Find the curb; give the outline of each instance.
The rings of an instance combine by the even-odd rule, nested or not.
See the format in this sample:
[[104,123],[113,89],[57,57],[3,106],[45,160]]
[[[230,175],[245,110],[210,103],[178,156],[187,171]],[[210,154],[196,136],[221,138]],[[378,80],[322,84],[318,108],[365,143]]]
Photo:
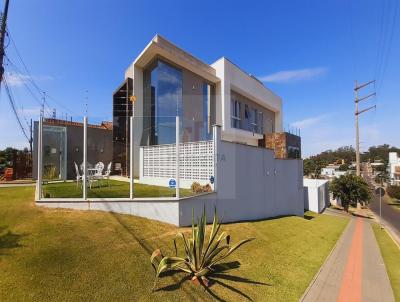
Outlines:
[[393,241],[398,248],[400,249],[400,238],[398,239],[397,239],[398,237],[392,229],[391,225],[385,220],[383,218],[380,224],[379,221],[379,219],[377,217],[374,213],[372,213],[375,223],[376,223],[383,229],[384,229],[389,236]]
[[400,245],[394,237],[392,233],[392,229],[391,231],[390,228],[386,227],[383,227],[383,228],[389,236],[393,241],[395,244],[399,249],[400,251]]

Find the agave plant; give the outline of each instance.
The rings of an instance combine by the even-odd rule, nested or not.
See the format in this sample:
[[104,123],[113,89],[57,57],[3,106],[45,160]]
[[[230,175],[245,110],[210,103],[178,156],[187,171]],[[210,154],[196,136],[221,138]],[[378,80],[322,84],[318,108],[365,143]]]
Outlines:
[[[206,216],[204,207],[201,217],[197,221],[197,226],[194,225],[194,212],[192,209],[192,234],[191,238],[186,238],[184,234],[179,232],[174,240],[175,256],[165,257],[162,253],[160,249],[156,249],[151,256],[150,260],[152,265],[156,272],[153,290],[155,289],[160,273],[170,270],[180,270],[191,275],[193,282],[199,282],[208,287],[208,282],[207,275],[214,271],[214,266],[230,255],[237,249],[244,244],[254,239],[254,238],[245,239],[232,246],[230,244],[230,236],[225,232],[219,233],[221,225],[218,221],[216,210],[215,209],[213,222],[208,240],[206,238]],[[177,242],[178,238],[183,243],[184,251],[184,256],[178,256]]]

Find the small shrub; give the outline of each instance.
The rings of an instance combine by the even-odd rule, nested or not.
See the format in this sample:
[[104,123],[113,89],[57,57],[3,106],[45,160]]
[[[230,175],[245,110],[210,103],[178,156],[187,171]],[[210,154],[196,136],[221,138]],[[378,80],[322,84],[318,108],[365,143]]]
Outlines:
[[207,184],[203,186],[203,192],[212,192],[212,188],[210,184]]
[[182,241],[183,249],[183,253],[178,254],[177,243],[177,239],[174,240],[175,256],[168,257],[164,257],[160,249],[156,249],[151,256],[150,261],[155,270],[156,274],[153,290],[155,289],[157,281],[161,273],[171,270],[179,270],[190,274],[192,281],[197,284],[208,286],[209,282],[207,276],[216,270],[215,266],[230,255],[237,249],[244,244],[255,238],[251,238],[240,241],[232,246],[230,240],[230,236],[226,232],[222,232],[218,235],[221,226],[218,222],[217,214],[215,209],[214,217],[209,239],[207,240],[205,207],[202,214],[195,227],[194,222],[194,211],[192,211],[192,236],[187,238],[183,233],[179,233],[175,236]]
[[192,191],[197,194],[201,193],[212,192],[212,188],[210,184],[207,184],[203,186],[199,183],[197,182],[193,182],[191,186]]
[[192,191],[195,193],[201,193],[202,191],[202,185],[201,187],[200,183],[196,182],[193,182],[191,186]]
[[387,193],[391,198],[400,199],[400,186],[388,186],[387,191]]

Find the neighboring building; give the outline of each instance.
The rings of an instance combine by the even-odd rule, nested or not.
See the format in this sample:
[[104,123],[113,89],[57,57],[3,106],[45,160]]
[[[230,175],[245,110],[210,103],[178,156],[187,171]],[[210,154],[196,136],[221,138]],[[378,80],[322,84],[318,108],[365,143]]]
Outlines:
[[349,173],[348,171],[339,171],[340,165],[335,165],[331,164],[321,169],[321,176],[328,179],[338,177],[345,175]]
[[321,213],[324,209],[330,205],[330,199],[329,192],[328,188],[329,182],[328,180],[318,179],[313,179],[303,178],[304,190],[304,209],[312,211],[317,213]]
[[397,152],[389,152],[388,171],[390,183],[392,185],[400,185],[400,158]]
[[[43,122],[43,179],[50,180],[60,180],[75,179],[76,175],[74,161],[79,167],[83,160],[83,123],[75,122],[64,120],[45,118]],[[89,124],[87,134],[88,139],[87,158],[88,162],[94,165],[98,162],[103,162],[106,166],[112,159],[112,123],[108,122],[103,122],[99,125],[93,125]],[[38,122],[34,122],[34,129],[33,162],[33,178],[37,179],[37,150]]]

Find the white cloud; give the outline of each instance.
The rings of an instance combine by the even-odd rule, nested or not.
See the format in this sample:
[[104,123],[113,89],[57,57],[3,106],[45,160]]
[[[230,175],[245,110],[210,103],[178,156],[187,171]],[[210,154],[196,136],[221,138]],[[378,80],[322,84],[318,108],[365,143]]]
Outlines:
[[[7,83],[11,86],[17,87],[22,86],[30,81],[30,77],[28,75],[19,73],[13,73],[7,72],[5,75]],[[53,80],[53,77],[44,75],[40,75],[42,76],[32,76],[32,79],[36,81],[42,81]]]
[[319,123],[327,117],[327,115],[326,114],[318,116],[307,118],[302,120],[296,121],[290,124],[293,127],[299,128],[302,129],[302,130],[311,126],[313,126]]
[[24,115],[31,116],[38,116],[40,113],[41,108],[39,107],[36,107],[32,108],[23,108],[18,110],[19,113]]
[[319,77],[327,72],[327,68],[321,67],[315,68],[310,68],[294,70],[290,70],[277,72],[269,75],[258,77],[261,81],[265,82],[274,83],[286,83],[299,81]]

